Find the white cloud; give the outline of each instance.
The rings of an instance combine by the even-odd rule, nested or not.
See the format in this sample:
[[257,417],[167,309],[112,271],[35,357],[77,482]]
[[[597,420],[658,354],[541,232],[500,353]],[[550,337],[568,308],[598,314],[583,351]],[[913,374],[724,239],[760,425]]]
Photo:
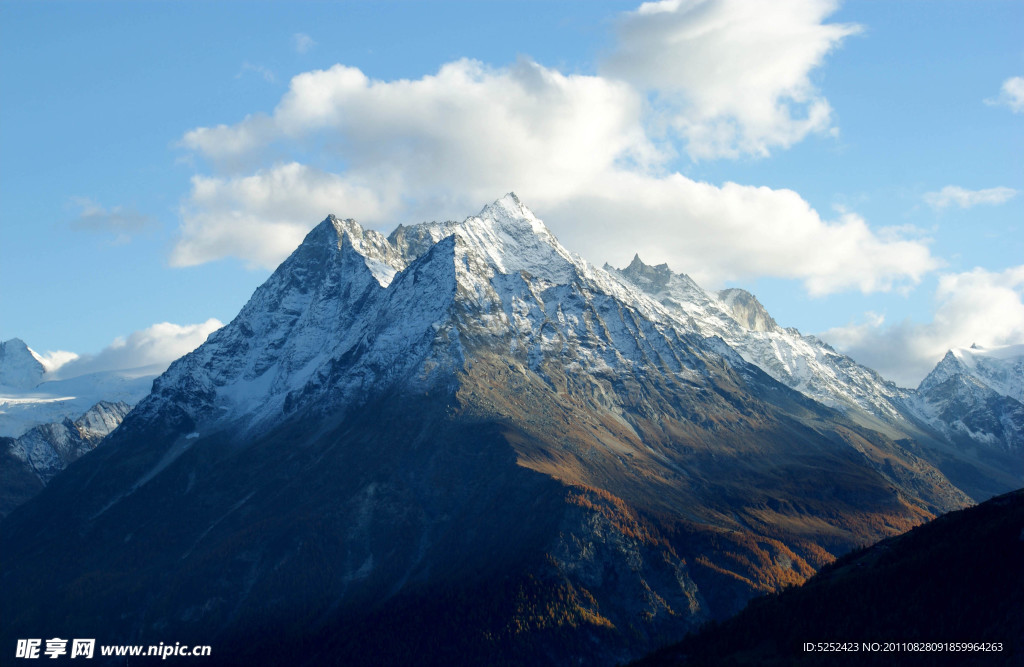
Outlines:
[[687,140],[687,152],[694,158],[736,157],[743,154],[766,156],[773,147],[787,148],[810,134],[832,131],[831,106],[811,82],[810,75],[845,38],[860,31],[859,25],[822,22],[838,8],[832,0],[783,0],[772,2],[753,2],[749,0],[668,0],[646,3],[621,17],[618,26],[619,43],[604,65],[604,72],[656,93],[656,103],[667,117],[667,123]]
[[932,320],[926,323],[904,321],[887,327],[875,314],[864,323],[829,330],[821,334],[822,338],[901,385],[915,387],[950,348],[977,345],[985,347],[1024,343],[1024,264],[997,273],[977,268],[971,272],[941,275],[935,295],[935,308]]
[[[877,232],[853,212],[842,212],[835,220],[825,220],[795,192],[727,183],[721,186],[698,182],[664,169],[675,148],[669,143],[658,143],[645,131],[646,98],[628,83],[599,76],[567,75],[524,59],[507,68],[490,68],[469,59],[444,64],[436,74],[413,80],[372,81],[358,69],[341,65],[297,75],[272,114],[252,114],[234,125],[197,128],[185,134],[181,144],[209,161],[217,175],[194,177],[172,263],[187,266],[233,255],[258,266],[273,267],[295,248],[305,232],[330,212],[378,227],[442,218],[460,219],[513,189],[548,222],[566,245],[594,261],[626,262],[637,250],[649,261],[665,262],[708,283],[767,275],[801,279],[813,295],[849,289],[871,292],[913,283],[938,266],[924,239],[911,239],[893,229]],[[851,28],[829,28],[819,39],[818,57]],[[815,5],[799,25],[821,19],[824,5]],[[764,90],[797,90],[801,76],[790,73],[791,84]],[[814,59],[806,55],[790,59],[807,64]],[[320,168],[294,161],[299,156]]]
[[33,353],[43,366],[46,372],[52,376],[62,367],[67,364],[78,359],[79,355],[73,352],[61,350],[51,351],[41,354],[33,350]]
[[747,279],[768,275],[802,280],[809,293],[819,295],[853,289],[864,292],[887,291],[900,284],[913,283],[940,265],[922,240],[907,240],[893,230],[886,230],[885,239],[874,233],[860,216],[847,212],[835,220],[825,221],[797,192],[727,183],[720,187],[695,181],[678,174],[657,178],[621,172],[610,173],[582,198],[574,198],[556,204],[547,218],[571,247],[592,259],[605,259],[623,267],[636,251],[649,263],[667,262],[674,270],[686,272],[702,284],[713,286],[728,280]]
[[1024,113],[1024,77],[1012,77],[1003,82],[1000,93],[997,97],[985,100],[986,103],[992,105],[1007,106],[1015,113]]
[[306,53],[318,43],[313,38],[306,34],[300,32],[293,35],[294,48],[298,53],[302,54]]
[[332,212],[363,220],[381,219],[387,211],[376,192],[345,177],[321,171],[293,162],[262,170],[250,176],[227,178],[193,176],[191,196],[180,212],[183,220],[179,240],[171,253],[171,264],[175,266],[191,266],[230,256],[240,257],[253,267],[273,268],[297,246],[311,227]]
[[295,247],[304,232],[330,212],[375,226],[432,217],[461,218],[509,190],[517,190],[535,205],[585,192],[593,181],[621,162],[642,166],[657,163],[662,157],[645,136],[640,121],[643,100],[627,85],[591,76],[567,76],[526,60],[497,71],[467,59],[444,65],[435,76],[389,82],[369,80],[360,70],[339,65],[297,76],[273,114],[249,116],[236,125],[194,129],[183,137],[182,144],[212,160],[221,170],[232,174],[260,161],[272,146],[313,146],[322,161],[344,161],[346,169],[339,175],[292,162],[264,168],[254,174],[194,178],[191,195],[183,208],[182,236],[172,256],[173,264],[193,264],[233,254],[260,265],[273,265]]
[[131,236],[154,225],[155,221],[151,218],[130,207],[115,206],[108,209],[91,199],[82,197],[73,197],[71,201],[79,210],[78,215],[69,223],[73,228],[88,231],[114,234],[114,243],[125,243],[129,241]]
[[437,73],[417,80],[378,81],[367,78],[360,70],[342,65],[297,75],[271,117],[252,115],[236,125],[193,129],[182,138],[183,145],[210,158],[221,168],[231,168],[236,161],[252,160],[277,141],[316,144],[318,149],[347,163],[348,171],[372,180],[401,174],[406,197],[461,187],[464,182],[477,189],[465,196],[474,203],[513,186],[535,190],[568,190],[617,161],[628,160],[646,165],[662,158],[645,136],[640,120],[643,100],[627,85],[592,76],[566,75],[525,60],[505,69],[491,69],[476,61],[461,60],[443,65]]
[[204,342],[209,334],[223,326],[219,320],[212,318],[205,322],[191,325],[179,325],[167,322],[159,323],[117,339],[97,354],[79,356],[68,352],[46,353],[42,358],[60,361],[63,357],[63,363],[55,363],[54,369],[46,368],[53,374],[47,379],[65,379],[95,372],[115,370],[127,370],[150,366],[166,368],[171,362],[193,350]]
[[926,203],[936,209],[942,209],[955,204],[961,208],[968,208],[978,205],[996,205],[1004,203],[1016,195],[1017,191],[1008,187],[1000,187],[978,190],[970,190],[957,186],[950,185],[943,188],[939,191],[926,193],[923,198]]

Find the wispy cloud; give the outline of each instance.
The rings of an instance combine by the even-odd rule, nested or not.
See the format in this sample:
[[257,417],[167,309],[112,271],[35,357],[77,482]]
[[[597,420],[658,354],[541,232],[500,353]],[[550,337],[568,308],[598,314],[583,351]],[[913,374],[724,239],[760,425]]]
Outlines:
[[106,208],[90,198],[84,197],[73,197],[70,202],[79,209],[78,215],[69,222],[72,228],[93,232],[114,234],[114,243],[122,244],[129,242],[132,236],[155,225],[155,221],[151,218],[130,207],[117,206]]
[[293,41],[296,52],[302,54],[306,53],[312,49],[317,43],[314,39],[307,34],[301,32],[293,34]]
[[1024,113],[1024,77],[1012,77],[1003,82],[999,95],[985,100],[986,104],[998,106],[1007,106],[1015,113]]
[[1004,203],[1012,198],[1017,194],[1017,190],[1007,187],[999,187],[977,190],[970,190],[957,186],[949,185],[938,191],[925,193],[922,198],[930,206],[938,210],[954,205],[967,209],[978,205],[996,205]]
[[276,77],[271,70],[261,65],[253,64],[247,61],[242,64],[240,71],[236,74],[235,78],[239,79],[248,72],[252,72],[259,76],[265,81],[271,83],[276,83]]

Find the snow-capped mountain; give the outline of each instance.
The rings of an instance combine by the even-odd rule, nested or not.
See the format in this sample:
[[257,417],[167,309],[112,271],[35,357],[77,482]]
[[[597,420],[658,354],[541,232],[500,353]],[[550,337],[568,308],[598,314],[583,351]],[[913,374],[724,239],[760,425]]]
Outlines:
[[[465,360],[465,346],[498,337],[509,354],[527,353],[531,369],[537,370],[545,352],[570,353],[581,369],[600,375],[615,366],[667,362],[670,355],[658,337],[681,335],[668,311],[565,250],[535,216],[512,194],[462,222],[425,223],[396,229],[389,239],[352,221],[329,217],[308,235],[302,245],[256,293],[231,325],[211,335],[206,345],[175,363],[155,384],[153,396],[139,407],[144,412],[182,391],[190,394],[189,416],[198,423],[236,419],[262,429],[311,401],[326,408],[363,400],[369,389],[379,391],[391,385],[428,390],[437,383],[444,384]],[[602,318],[593,308],[611,307],[612,299],[628,303],[637,314],[628,320]],[[338,379],[333,369],[345,356],[359,355],[359,368]],[[670,363],[682,372],[686,362],[674,358]]]
[[[432,222],[398,228],[388,237],[330,215],[255,293],[235,319],[170,367],[103,445],[56,477],[45,491],[0,523],[7,549],[0,565],[1,641],[45,635],[59,618],[61,632],[118,643],[210,643],[242,664],[569,664],[609,665],[628,661],[704,622],[734,612],[756,593],[801,581],[836,554],[971,502],[913,430],[875,429],[849,414],[886,414],[878,393],[842,386],[841,364],[806,339],[785,331],[746,293],[707,294],[656,267],[634,267],[662,285],[655,291],[589,264],[561,246],[538,218],[511,193],[463,222]],[[749,360],[775,361],[801,393]],[[983,477],[964,459],[951,463]]]
[[976,346],[950,350],[918,387],[911,404],[918,413],[933,426],[947,434],[952,439],[974,445],[980,443],[1016,453],[1024,453],[1024,349],[1024,345],[1009,345],[996,348],[981,348]]
[[[925,448],[921,452],[977,500],[983,500],[1000,490],[1023,484],[1024,414],[1018,397],[1024,392],[1024,346],[1018,345],[989,350],[974,348],[951,351],[916,391],[900,388],[814,336],[801,335],[796,329],[780,327],[751,293],[735,288],[715,292],[703,289],[685,274],[674,274],[666,265],[648,266],[637,256],[627,268],[618,270],[606,265],[605,269],[658,300],[691,329],[704,336],[721,338],[747,361],[755,365],[780,382],[825,405],[837,409],[856,422],[898,438],[909,438]],[[986,469],[979,475],[975,468],[980,465]],[[999,470],[1011,472],[1007,478]]]
[[131,409],[126,403],[99,402],[74,421],[67,419],[59,423],[46,424],[34,427],[14,441],[11,451],[14,456],[27,464],[44,485],[71,462],[95,448],[98,443],[118,426]]
[[667,265],[647,266],[636,256],[628,267],[619,271],[607,265],[605,269],[626,280],[666,306],[689,327],[704,336],[721,338],[747,361],[759,367],[780,382],[826,405],[844,411],[857,407],[887,421],[899,419],[902,405],[901,391],[874,371],[858,364],[814,336],[803,336],[796,329],[780,327],[753,295],[741,289],[733,288],[717,292],[705,290],[686,275],[673,273]]
[[15,389],[31,389],[40,383],[45,372],[45,368],[41,360],[21,339],[15,338],[0,343],[0,387]]
[[111,432],[120,424],[131,408],[125,403],[99,402],[73,421],[67,418],[60,422],[43,424],[31,428],[18,438],[3,438],[0,442],[0,477],[4,482],[0,487],[0,517],[5,516],[16,506],[27,500],[41,489],[72,462],[91,451]]
[[52,379],[38,355],[21,340],[16,338],[0,343],[0,436],[19,437],[33,427],[48,424],[59,424],[68,419],[74,420],[100,402],[135,404],[150,392],[153,380],[166,368],[160,365],[129,369],[96,372],[60,379]]
[[956,348],[948,351],[944,358],[921,384],[918,389],[923,393],[931,392],[936,385],[940,384],[955,375],[969,376],[999,394],[1013,399],[1019,402],[1024,402],[1024,344],[984,348],[976,345],[968,348]]

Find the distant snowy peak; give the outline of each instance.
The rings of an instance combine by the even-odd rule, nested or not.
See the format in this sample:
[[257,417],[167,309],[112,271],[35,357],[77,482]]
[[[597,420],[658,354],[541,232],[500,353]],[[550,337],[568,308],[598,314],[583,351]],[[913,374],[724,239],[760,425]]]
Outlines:
[[952,378],[960,377],[967,381],[982,385],[998,394],[1012,398],[1017,401],[1024,403],[1024,343],[991,348],[972,347],[951,349],[921,383],[917,391],[927,394]]
[[951,353],[967,371],[971,376],[976,378],[998,393],[1024,403],[1024,343],[997,347],[983,348],[975,345],[969,348],[958,348],[951,350]]
[[672,272],[666,263],[654,266],[645,264],[636,253],[630,264],[624,269],[618,270],[606,264],[604,269],[624,276],[633,284],[649,294],[667,297],[682,297],[682,302],[704,305],[710,303],[709,294],[685,274],[677,274]]
[[[665,263],[656,266],[646,265],[636,253],[631,263],[620,272],[629,278],[632,283],[649,293],[657,293],[666,289],[674,274]],[[605,270],[616,271],[611,266],[606,264]],[[684,275],[680,275],[676,278],[688,278]]]
[[11,442],[9,453],[26,465],[39,480],[45,485],[58,473],[75,460],[93,449],[120,424],[131,409],[127,403],[100,401],[74,421],[69,418],[36,426]]
[[23,390],[32,389],[41,382],[46,369],[39,358],[21,339],[13,338],[0,344],[0,385],[15,389]]
[[65,379],[44,381],[28,388],[0,387],[0,436],[17,437],[36,425],[60,422],[66,418],[73,418],[84,413],[92,406],[102,401],[119,402],[134,405],[149,393],[154,379],[166,369],[162,364],[132,369],[103,371],[81,375]]
[[937,428],[955,437],[965,436],[975,441],[985,442],[1012,451],[1020,451],[1024,445],[1024,345],[1012,345],[995,348],[976,347],[951,349],[921,383],[914,398],[914,405],[923,418]]
[[952,378],[962,375],[969,375],[968,369],[953,351],[949,350],[933,369],[921,382],[918,387],[918,392],[924,394],[928,393]]

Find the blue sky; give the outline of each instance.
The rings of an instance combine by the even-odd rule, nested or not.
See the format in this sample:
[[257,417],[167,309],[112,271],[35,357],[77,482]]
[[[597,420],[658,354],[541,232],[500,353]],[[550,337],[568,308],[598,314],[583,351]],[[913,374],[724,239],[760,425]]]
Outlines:
[[141,364],[178,355],[233,315],[306,231],[331,212],[385,231],[430,217],[463,218],[514,189],[568,247],[595,263],[626,264],[633,254],[690,274],[707,287],[742,286],[756,293],[781,324],[821,336],[903,384],[914,384],[949,346],[1024,343],[1024,63],[1022,2],[753,2],[726,0],[639,5],[625,2],[144,2],[7,2],[0,10],[0,340],[18,336],[40,353],[64,351]]

